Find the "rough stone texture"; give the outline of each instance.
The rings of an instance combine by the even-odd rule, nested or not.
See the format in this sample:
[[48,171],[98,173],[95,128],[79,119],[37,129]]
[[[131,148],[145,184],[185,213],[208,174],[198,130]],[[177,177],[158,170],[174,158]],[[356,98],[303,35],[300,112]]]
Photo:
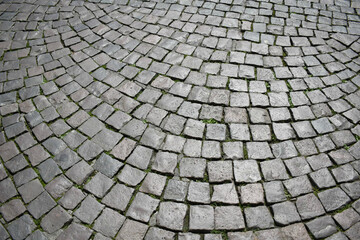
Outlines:
[[357,0],[283,1],[246,1],[242,0],[198,1],[148,1],[126,0],[52,1],[1,1],[0,9],[0,239],[174,239],[219,240],[227,237],[232,240],[245,239],[307,239],[311,238],[342,239],[359,239],[360,157],[360,59],[360,6]]
[[95,230],[101,233],[105,236],[112,237],[114,237],[122,225],[126,218],[117,212],[108,208],[105,208],[101,214],[96,220],[94,226],[94,230]]
[[196,205],[190,207],[190,216],[189,229],[192,230],[210,230],[214,229],[215,224],[214,215],[214,211],[213,207],[209,206],[201,206],[203,205],[196,206]]
[[262,229],[266,228],[270,228],[274,226],[274,222],[270,213],[268,209],[264,206],[261,206],[257,207],[252,207],[246,208],[244,212],[245,214],[247,226],[250,228],[258,228]]
[[160,205],[159,212],[157,216],[157,222],[159,225],[169,229],[174,230],[180,231],[183,229],[184,219],[186,214],[187,208],[188,207],[184,204],[180,203],[166,202],[162,202]]
[[[340,208],[346,204],[350,201],[350,199],[346,194],[346,193],[339,188],[333,188],[324,191],[318,194],[319,198],[323,205],[326,211],[332,211]],[[333,196],[335,197],[330,197]]]
[[322,216],[324,217],[320,217],[311,221],[306,224],[312,234],[317,238],[322,238],[327,237],[336,232],[337,231],[335,222],[334,221],[330,216]]
[[242,229],[246,226],[245,225],[244,219],[240,208],[235,206],[225,206],[221,207],[216,207],[215,210],[215,229],[224,230],[222,229],[229,230],[235,230]]

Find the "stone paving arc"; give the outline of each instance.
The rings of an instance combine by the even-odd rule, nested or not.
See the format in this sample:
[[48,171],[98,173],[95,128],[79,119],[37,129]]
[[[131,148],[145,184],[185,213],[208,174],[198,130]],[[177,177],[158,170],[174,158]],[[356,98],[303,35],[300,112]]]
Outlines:
[[360,2],[356,0],[135,0],[2,0],[0,7],[0,239],[153,240],[161,239],[222,240],[257,239],[261,240],[360,239],[360,88]]

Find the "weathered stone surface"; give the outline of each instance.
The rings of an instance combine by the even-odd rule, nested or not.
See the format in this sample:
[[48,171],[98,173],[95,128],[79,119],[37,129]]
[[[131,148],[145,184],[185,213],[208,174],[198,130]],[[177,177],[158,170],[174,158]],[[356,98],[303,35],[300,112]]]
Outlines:
[[180,203],[168,202],[161,202],[160,205],[159,212],[157,216],[157,224],[160,226],[173,230],[181,231],[183,228],[184,220],[187,210],[188,207],[184,204]]
[[268,209],[264,206],[261,206],[257,207],[252,207],[246,208],[244,212],[245,214],[246,221],[247,227],[252,228],[258,228],[263,229],[270,228],[274,226],[274,222],[270,213]]
[[121,239],[233,240],[246,239],[260,240],[303,239],[359,239],[360,189],[360,96],[360,60],[359,1],[330,0],[310,1],[245,1],[241,0],[201,1],[182,0],[178,1],[95,0],[85,1],[1,1],[0,6],[0,226],[0,239],[92,239],[96,240]]
[[209,206],[197,205],[190,207],[190,216],[189,229],[192,230],[210,230],[214,229],[215,224],[214,215],[214,211],[213,207]]
[[109,208],[105,208],[101,214],[96,220],[94,226],[94,230],[95,230],[101,233],[106,236],[110,237],[114,237],[124,222],[126,218],[117,212]]

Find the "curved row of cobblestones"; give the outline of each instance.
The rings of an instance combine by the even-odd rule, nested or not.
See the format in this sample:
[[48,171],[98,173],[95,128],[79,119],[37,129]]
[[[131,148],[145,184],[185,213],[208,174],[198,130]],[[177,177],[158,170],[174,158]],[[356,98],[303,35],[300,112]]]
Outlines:
[[151,240],[166,239],[188,240],[293,239],[360,239],[360,125],[360,2],[345,0],[258,0],[158,0],[154,1],[120,0],[6,0],[2,0],[0,6],[0,239],[97,239]]

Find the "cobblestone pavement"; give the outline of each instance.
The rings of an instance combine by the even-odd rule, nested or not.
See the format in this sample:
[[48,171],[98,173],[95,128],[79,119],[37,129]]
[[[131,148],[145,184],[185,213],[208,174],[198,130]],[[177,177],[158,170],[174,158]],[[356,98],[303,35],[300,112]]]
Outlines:
[[338,0],[258,0],[163,0],[156,1],[118,0],[2,0],[0,4],[0,158],[0,239],[116,240],[159,239],[196,240],[296,239],[360,239],[360,74],[360,1]]

